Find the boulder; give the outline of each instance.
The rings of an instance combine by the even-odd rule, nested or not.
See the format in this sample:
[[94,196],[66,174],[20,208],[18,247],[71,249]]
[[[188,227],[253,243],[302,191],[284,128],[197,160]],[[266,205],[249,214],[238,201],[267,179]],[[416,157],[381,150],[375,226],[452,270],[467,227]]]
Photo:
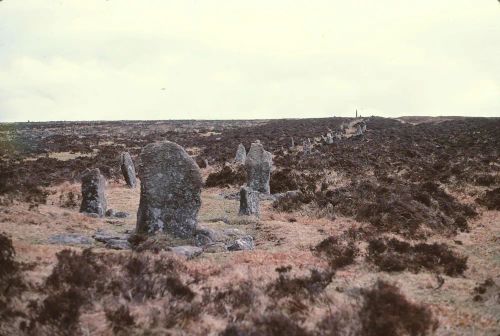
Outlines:
[[254,243],[253,238],[254,237],[247,235],[236,240],[232,243],[227,246],[227,249],[230,251],[251,250],[255,249],[254,248]]

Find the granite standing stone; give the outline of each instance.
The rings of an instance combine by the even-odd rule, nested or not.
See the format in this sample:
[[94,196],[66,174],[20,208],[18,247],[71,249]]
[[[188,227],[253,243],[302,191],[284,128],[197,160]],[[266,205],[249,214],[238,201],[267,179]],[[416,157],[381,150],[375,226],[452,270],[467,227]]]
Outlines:
[[202,184],[202,179],[200,170],[193,159],[189,156],[181,146],[169,141],[164,141],[147,145],[141,152],[141,167],[140,171],[141,187],[140,203],[137,215],[137,232],[148,233],[153,233],[160,231],[182,238],[192,237],[197,225],[197,216],[201,203],[200,195]]
[[244,164],[246,159],[246,150],[243,144],[239,144],[236,154],[235,159],[235,163],[240,164]]
[[136,174],[134,164],[130,155],[128,152],[123,152],[121,155],[121,170],[126,182],[129,187],[134,188],[136,185]]
[[272,154],[264,150],[262,144],[258,143],[252,143],[251,147],[248,153],[245,163],[247,175],[247,186],[258,192],[269,194],[270,192],[270,186],[269,184],[272,165]]
[[82,201],[80,209],[80,212],[92,214],[97,214],[99,217],[103,217],[105,215],[107,204],[105,196],[105,178],[101,174],[99,168],[91,169],[86,169],[82,175],[82,183],[81,187],[82,197]]
[[255,191],[248,187],[242,187],[240,190],[240,204],[239,215],[254,215],[259,216],[259,201],[258,192]]

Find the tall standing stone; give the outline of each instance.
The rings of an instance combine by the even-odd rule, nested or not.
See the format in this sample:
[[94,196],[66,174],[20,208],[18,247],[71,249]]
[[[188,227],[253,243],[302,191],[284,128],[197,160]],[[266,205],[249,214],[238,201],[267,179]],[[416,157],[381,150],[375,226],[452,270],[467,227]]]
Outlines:
[[269,194],[270,192],[270,187],[269,183],[270,179],[270,174],[272,166],[272,154],[264,150],[262,144],[258,143],[252,143],[251,147],[248,153],[245,163],[247,175],[247,186],[251,188],[256,191]]
[[128,186],[132,188],[136,187],[136,174],[134,164],[130,155],[128,152],[123,152],[121,155],[121,170],[127,185]]
[[137,232],[146,233],[152,233],[160,231],[182,238],[186,238],[193,235],[197,225],[197,216],[201,203],[200,195],[202,184],[202,179],[199,167],[181,146],[169,141],[164,141],[147,145],[141,152],[141,167],[140,171],[141,187],[140,203],[137,215]]
[[240,204],[239,215],[254,215],[259,216],[259,200],[258,193],[248,187],[241,187],[240,192]]
[[82,175],[82,182],[81,187],[82,197],[82,201],[80,209],[80,212],[96,214],[102,217],[105,215],[107,204],[105,196],[105,178],[101,174],[99,168],[91,169],[86,169]]
[[235,163],[240,164],[244,164],[246,159],[246,150],[243,144],[239,144],[236,154],[235,159]]
[[291,136],[290,149],[293,149],[295,147],[294,138],[292,137]]

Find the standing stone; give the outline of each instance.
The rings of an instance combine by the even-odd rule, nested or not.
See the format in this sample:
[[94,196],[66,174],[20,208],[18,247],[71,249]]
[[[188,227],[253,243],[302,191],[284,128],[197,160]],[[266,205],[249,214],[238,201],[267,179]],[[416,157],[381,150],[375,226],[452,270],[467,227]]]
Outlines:
[[354,135],[355,136],[359,136],[363,134],[362,127],[359,123],[356,127],[356,131]]
[[303,141],[303,150],[305,154],[311,154],[312,151],[312,147],[310,139],[308,137],[308,139]]
[[290,149],[293,149],[295,146],[293,137],[291,137]]
[[240,190],[240,204],[239,215],[254,215],[259,216],[259,200],[258,193],[248,187],[242,187]]
[[99,217],[103,217],[105,215],[107,204],[105,196],[105,178],[101,174],[99,168],[91,169],[86,169],[82,175],[82,183],[81,187],[82,197],[82,201],[80,209],[80,212],[93,214],[97,214]]
[[134,164],[130,155],[128,152],[123,152],[121,155],[121,170],[126,182],[127,186],[132,187],[130,188],[135,188],[136,184],[136,174]]
[[186,238],[193,235],[197,225],[197,216],[201,203],[200,195],[202,184],[202,179],[200,170],[193,159],[189,156],[181,146],[169,141],[164,141],[147,145],[141,152],[141,167],[140,171],[141,187],[140,202],[137,217],[137,232],[144,233],[153,233],[160,231],[182,238]]
[[246,168],[247,176],[247,186],[251,188],[256,191],[268,194],[270,193],[270,187],[269,183],[270,179],[270,175],[272,164],[272,154],[264,150],[262,144],[258,143],[252,143],[251,147],[246,158],[245,164]]
[[327,133],[326,139],[326,143],[329,144],[333,144],[334,142],[334,141],[333,137],[331,133]]
[[367,127],[366,123],[364,121],[362,124],[362,132],[364,133],[366,131]]
[[235,159],[235,163],[240,164],[244,164],[246,159],[246,150],[243,144],[239,144],[236,154]]

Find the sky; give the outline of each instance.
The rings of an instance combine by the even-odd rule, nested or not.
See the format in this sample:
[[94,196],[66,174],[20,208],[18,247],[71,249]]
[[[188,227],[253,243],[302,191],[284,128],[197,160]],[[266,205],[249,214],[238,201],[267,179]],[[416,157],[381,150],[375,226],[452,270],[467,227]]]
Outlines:
[[413,1],[391,0],[368,1],[354,0],[259,0],[245,1],[223,0],[147,0],[2,0],[0,4],[0,121],[192,119],[251,119],[353,116],[356,109],[362,114],[389,117],[420,115],[500,116],[500,2],[496,0],[425,0]]

